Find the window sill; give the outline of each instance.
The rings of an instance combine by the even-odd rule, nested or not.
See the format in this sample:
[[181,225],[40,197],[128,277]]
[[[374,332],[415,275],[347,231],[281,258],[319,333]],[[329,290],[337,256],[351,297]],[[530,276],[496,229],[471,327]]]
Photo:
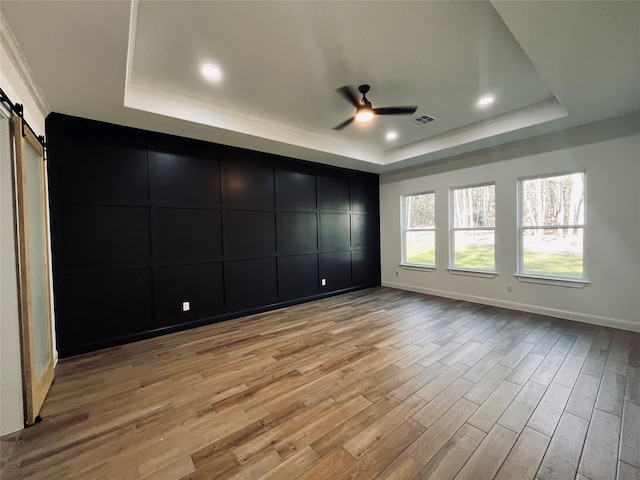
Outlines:
[[404,270],[423,271],[425,271],[432,272],[436,270],[435,266],[424,265],[414,264],[399,264],[399,267]]
[[578,279],[568,279],[551,277],[520,274],[515,274],[516,279],[521,282],[565,287],[572,288],[583,288],[591,283],[589,282],[591,281]]
[[493,271],[473,270],[470,269],[452,268],[451,267],[447,269],[450,274],[476,277],[483,278],[494,278],[498,276],[497,272]]

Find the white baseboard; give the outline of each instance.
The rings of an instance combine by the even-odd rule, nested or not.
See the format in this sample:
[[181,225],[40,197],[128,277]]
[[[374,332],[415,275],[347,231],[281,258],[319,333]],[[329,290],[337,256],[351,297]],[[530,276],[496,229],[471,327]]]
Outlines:
[[640,324],[632,321],[577,312],[558,309],[537,305],[527,304],[471,295],[462,293],[414,286],[400,283],[382,281],[382,286],[409,291],[476,303],[549,316],[602,326],[637,332],[640,332]]

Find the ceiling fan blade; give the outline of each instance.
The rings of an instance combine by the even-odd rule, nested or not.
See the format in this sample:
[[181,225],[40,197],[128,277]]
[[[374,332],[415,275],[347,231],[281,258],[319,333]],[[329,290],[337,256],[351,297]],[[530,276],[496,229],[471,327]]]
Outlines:
[[400,106],[396,107],[390,107],[374,108],[373,110],[374,114],[379,115],[392,115],[413,114],[417,110],[417,106]]
[[354,121],[355,117],[356,116],[352,117],[338,125],[332,128],[335,130],[340,130],[347,126],[349,124]]
[[345,99],[355,107],[358,108],[361,104],[357,95],[353,87],[351,86],[344,86],[337,89],[336,91],[342,95]]

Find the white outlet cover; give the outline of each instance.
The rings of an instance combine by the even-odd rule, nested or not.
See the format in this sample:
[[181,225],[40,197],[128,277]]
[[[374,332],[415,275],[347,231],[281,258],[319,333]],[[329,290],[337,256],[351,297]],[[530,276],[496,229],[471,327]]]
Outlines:
[[190,309],[190,302],[187,301],[182,303],[182,310],[185,311],[189,311]]
[[326,286],[326,279],[323,278],[321,281],[321,285],[324,286]]

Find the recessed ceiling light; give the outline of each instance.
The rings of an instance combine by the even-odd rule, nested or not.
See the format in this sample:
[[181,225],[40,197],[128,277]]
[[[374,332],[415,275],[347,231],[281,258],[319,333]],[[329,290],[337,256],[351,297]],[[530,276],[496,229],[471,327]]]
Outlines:
[[480,108],[485,108],[493,104],[495,100],[495,96],[493,95],[485,95],[481,97],[480,97],[476,103],[476,106]]
[[390,131],[386,133],[385,138],[386,140],[390,142],[396,140],[398,137],[398,133],[394,131]]
[[215,83],[219,83],[222,79],[222,72],[221,68],[217,65],[212,63],[207,63],[201,66],[201,72],[202,75],[205,79]]

